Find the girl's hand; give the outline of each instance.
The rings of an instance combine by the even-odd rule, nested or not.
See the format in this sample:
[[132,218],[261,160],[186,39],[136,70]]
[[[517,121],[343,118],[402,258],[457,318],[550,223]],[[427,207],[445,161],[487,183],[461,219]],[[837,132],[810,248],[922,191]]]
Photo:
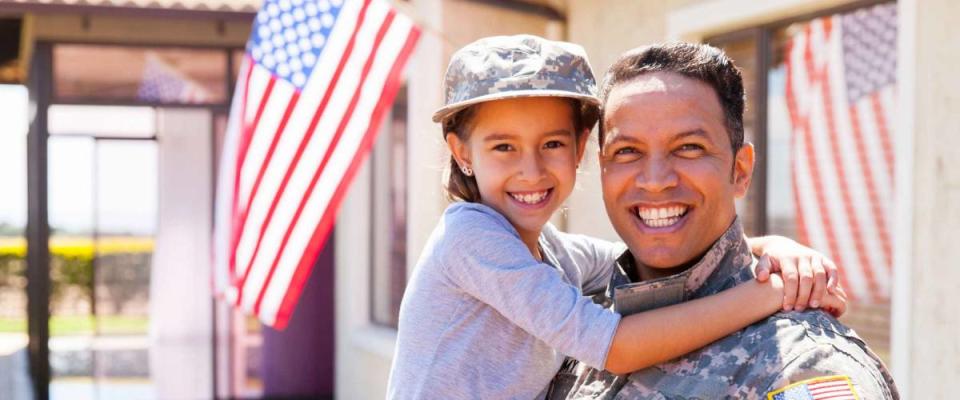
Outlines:
[[846,310],[847,298],[846,294],[842,288],[838,286],[835,290],[826,294],[823,298],[821,309],[829,313],[836,318],[838,318],[844,314]]
[[748,239],[754,254],[760,257],[756,270],[757,281],[763,282],[769,279],[771,273],[779,273],[783,277],[784,287],[783,310],[788,311],[794,310],[801,311],[808,307],[815,308],[828,305],[825,298],[828,293],[834,296],[829,303],[830,307],[842,314],[846,307],[846,296],[841,290],[838,295],[838,270],[835,264],[820,253],[785,237],[777,235]]

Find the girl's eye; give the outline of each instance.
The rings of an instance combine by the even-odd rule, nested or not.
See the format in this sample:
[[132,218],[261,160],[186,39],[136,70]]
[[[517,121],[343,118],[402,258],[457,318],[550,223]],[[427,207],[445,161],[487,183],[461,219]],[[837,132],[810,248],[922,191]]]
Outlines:
[[493,147],[494,152],[495,151],[501,151],[503,152],[510,151],[514,148],[511,145],[507,144],[499,144]]
[[548,149],[552,149],[559,148],[563,147],[565,145],[563,142],[554,140],[555,141],[550,141],[545,144],[544,147]]

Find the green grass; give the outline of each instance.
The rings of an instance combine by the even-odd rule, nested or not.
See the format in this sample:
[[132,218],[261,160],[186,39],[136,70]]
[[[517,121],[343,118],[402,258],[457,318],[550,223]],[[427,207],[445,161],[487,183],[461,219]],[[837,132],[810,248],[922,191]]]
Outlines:
[[[147,334],[148,318],[143,316],[100,316],[99,321],[99,330],[101,334]],[[88,335],[94,333],[94,318],[86,316],[52,316],[49,325],[51,336],[72,335]],[[27,333],[27,319],[9,318],[0,318],[0,333]]]

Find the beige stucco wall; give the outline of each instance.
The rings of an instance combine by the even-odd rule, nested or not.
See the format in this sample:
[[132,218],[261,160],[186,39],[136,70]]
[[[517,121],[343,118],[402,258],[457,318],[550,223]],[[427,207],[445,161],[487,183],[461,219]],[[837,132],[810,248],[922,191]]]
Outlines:
[[950,0],[907,0],[899,2],[900,54],[899,72],[901,111],[896,140],[897,151],[898,211],[895,221],[896,268],[893,319],[893,367],[904,399],[949,398],[955,396],[955,381],[960,371],[960,305],[955,298],[960,282],[960,265],[953,250],[960,227],[960,135],[957,128],[960,124],[960,75],[960,56],[956,52],[955,40],[960,36],[960,27],[955,22],[960,15],[960,4]]

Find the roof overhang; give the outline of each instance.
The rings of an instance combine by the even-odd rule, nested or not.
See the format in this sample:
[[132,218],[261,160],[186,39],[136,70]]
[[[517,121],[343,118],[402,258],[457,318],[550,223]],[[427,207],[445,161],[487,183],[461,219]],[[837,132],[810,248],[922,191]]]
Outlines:
[[147,16],[214,19],[252,19],[263,0],[0,0],[0,12],[73,13],[105,14],[112,15]]

